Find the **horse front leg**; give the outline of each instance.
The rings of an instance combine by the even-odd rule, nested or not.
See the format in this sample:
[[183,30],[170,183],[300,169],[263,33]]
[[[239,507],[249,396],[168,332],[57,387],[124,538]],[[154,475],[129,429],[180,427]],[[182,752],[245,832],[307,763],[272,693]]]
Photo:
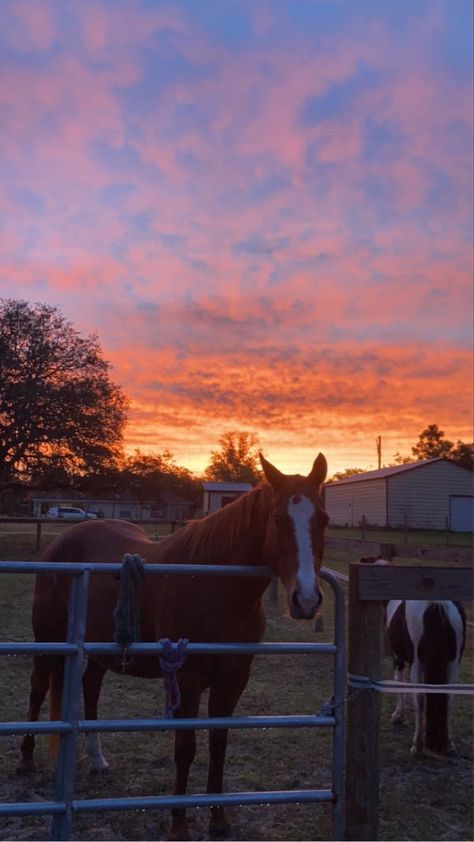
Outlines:
[[[97,720],[98,716],[98,702],[103,680],[106,670],[90,659],[88,659],[87,665],[83,677],[84,712],[86,720]],[[91,772],[101,772],[110,767],[102,752],[100,737],[98,732],[86,732],[86,748],[90,763]]]
[[[189,771],[195,756],[196,748],[195,730],[176,730],[175,735],[175,748],[174,755],[176,772],[173,795],[185,795],[186,793]],[[196,718],[199,711],[200,691],[191,682],[180,679],[181,706],[175,713],[175,718]],[[173,808],[171,812],[172,820],[167,840],[190,840],[190,835],[185,808]]]
[[[207,793],[222,793],[223,789],[223,780],[225,759],[228,737],[228,729],[217,729],[209,731],[209,766],[207,788]],[[214,806],[210,808],[210,815],[209,830],[211,836],[222,838],[229,836],[231,831],[231,826],[227,816],[226,809],[222,806]],[[209,712],[210,716],[218,714]]]
[[[242,656],[235,660],[234,668],[225,672],[225,676],[221,676],[220,685],[213,685],[210,691],[208,709],[209,717],[231,716],[240,697],[247,684],[250,673],[251,658],[247,659]],[[223,793],[224,770],[228,736],[228,729],[210,729],[209,734],[209,764],[207,788],[207,794]],[[230,835],[231,827],[224,806],[211,806],[209,829],[211,836],[222,838]]]
[[[50,675],[55,665],[55,661],[50,658],[41,655],[34,657],[33,666],[30,682],[30,688],[29,705],[27,717],[29,722],[37,722],[42,705],[48,692]],[[35,767],[33,757],[35,742],[35,738],[33,734],[26,734],[23,739],[21,745],[21,758],[16,770],[18,774],[26,774],[35,771]]]

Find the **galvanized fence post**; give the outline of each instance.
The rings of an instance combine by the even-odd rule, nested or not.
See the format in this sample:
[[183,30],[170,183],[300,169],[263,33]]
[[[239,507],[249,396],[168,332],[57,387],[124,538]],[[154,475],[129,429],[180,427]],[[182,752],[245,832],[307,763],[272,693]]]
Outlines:
[[62,707],[61,712],[61,720],[71,722],[72,730],[61,735],[59,755],[56,774],[55,800],[65,804],[65,809],[53,817],[51,840],[69,840],[71,836],[73,818],[72,811],[75,783],[75,763],[79,731],[78,726],[81,710],[81,695],[84,658],[84,647],[87,613],[88,588],[90,571],[85,568],[82,573],[72,575],[70,589],[67,636],[67,642],[77,644],[77,652],[65,658]]

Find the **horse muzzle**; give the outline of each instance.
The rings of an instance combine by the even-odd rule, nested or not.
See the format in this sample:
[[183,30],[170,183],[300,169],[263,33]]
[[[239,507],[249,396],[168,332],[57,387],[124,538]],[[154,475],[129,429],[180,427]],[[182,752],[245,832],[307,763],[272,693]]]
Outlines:
[[303,595],[296,590],[293,591],[289,600],[289,608],[290,614],[293,619],[300,620],[305,619],[310,620],[314,618],[318,609],[322,602],[322,592],[318,589],[314,594],[308,597]]

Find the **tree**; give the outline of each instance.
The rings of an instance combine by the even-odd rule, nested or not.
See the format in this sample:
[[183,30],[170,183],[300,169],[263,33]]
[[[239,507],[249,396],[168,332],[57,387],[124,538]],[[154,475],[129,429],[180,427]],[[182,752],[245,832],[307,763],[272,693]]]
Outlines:
[[438,428],[438,424],[431,424],[421,432],[418,442],[411,450],[417,460],[422,460],[431,459],[443,456],[448,456],[453,448],[453,442],[443,438],[445,432]]
[[330,481],[335,481],[351,477],[358,474],[365,473],[365,469],[359,468],[349,468],[342,471],[337,472],[332,476]]
[[197,503],[201,497],[201,487],[199,481],[194,479],[190,471],[177,465],[171,452],[166,450],[161,454],[143,454],[140,450],[136,450],[134,455],[126,458],[121,476],[121,482],[122,490],[128,489],[141,501],[155,500],[159,502],[163,495],[168,492],[172,492]]
[[255,434],[248,432],[237,432],[233,431],[224,433],[219,439],[220,450],[212,451],[210,465],[206,468],[204,476],[207,480],[257,483],[261,477],[259,466],[258,450],[255,449],[259,441]]
[[469,442],[469,443],[458,440],[452,449],[449,455],[449,458],[466,468],[472,471],[474,468],[474,442]]
[[[411,448],[413,456],[418,460],[422,460],[443,457],[445,457],[468,469],[473,470],[474,450],[474,442],[463,442],[459,440],[454,444],[449,440],[444,438],[444,432],[438,428],[437,424],[432,424],[423,430],[419,437],[417,444]],[[403,457],[397,452],[394,464],[403,464],[413,460],[408,457]]]
[[119,388],[109,378],[110,365],[105,361],[96,334],[83,338],[55,307],[39,303],[32,305],[23,300],[0,299],[0,482],[5,485],[20,479],[27,480],[57,471],[68,474],[84,474],[114,463],[121,451],[123,429],[126,419],[127,400]]
[[383,467],[391,467],[393,466],[407,464],[413,461],[412,457],[407,456],[403,456],[397,451],[394,455],[393,459],[394,461]]

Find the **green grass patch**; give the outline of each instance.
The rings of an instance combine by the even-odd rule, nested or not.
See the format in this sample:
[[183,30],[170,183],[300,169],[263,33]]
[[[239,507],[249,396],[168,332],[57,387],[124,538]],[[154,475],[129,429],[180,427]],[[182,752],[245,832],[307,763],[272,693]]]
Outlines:
[[326,531],[327,537],[352,538],[380,543],[420,545],[472,547],[474,543],[473,532],[455,532],[443,530],[385,529],[375,527],[357,528],[329,526]]

